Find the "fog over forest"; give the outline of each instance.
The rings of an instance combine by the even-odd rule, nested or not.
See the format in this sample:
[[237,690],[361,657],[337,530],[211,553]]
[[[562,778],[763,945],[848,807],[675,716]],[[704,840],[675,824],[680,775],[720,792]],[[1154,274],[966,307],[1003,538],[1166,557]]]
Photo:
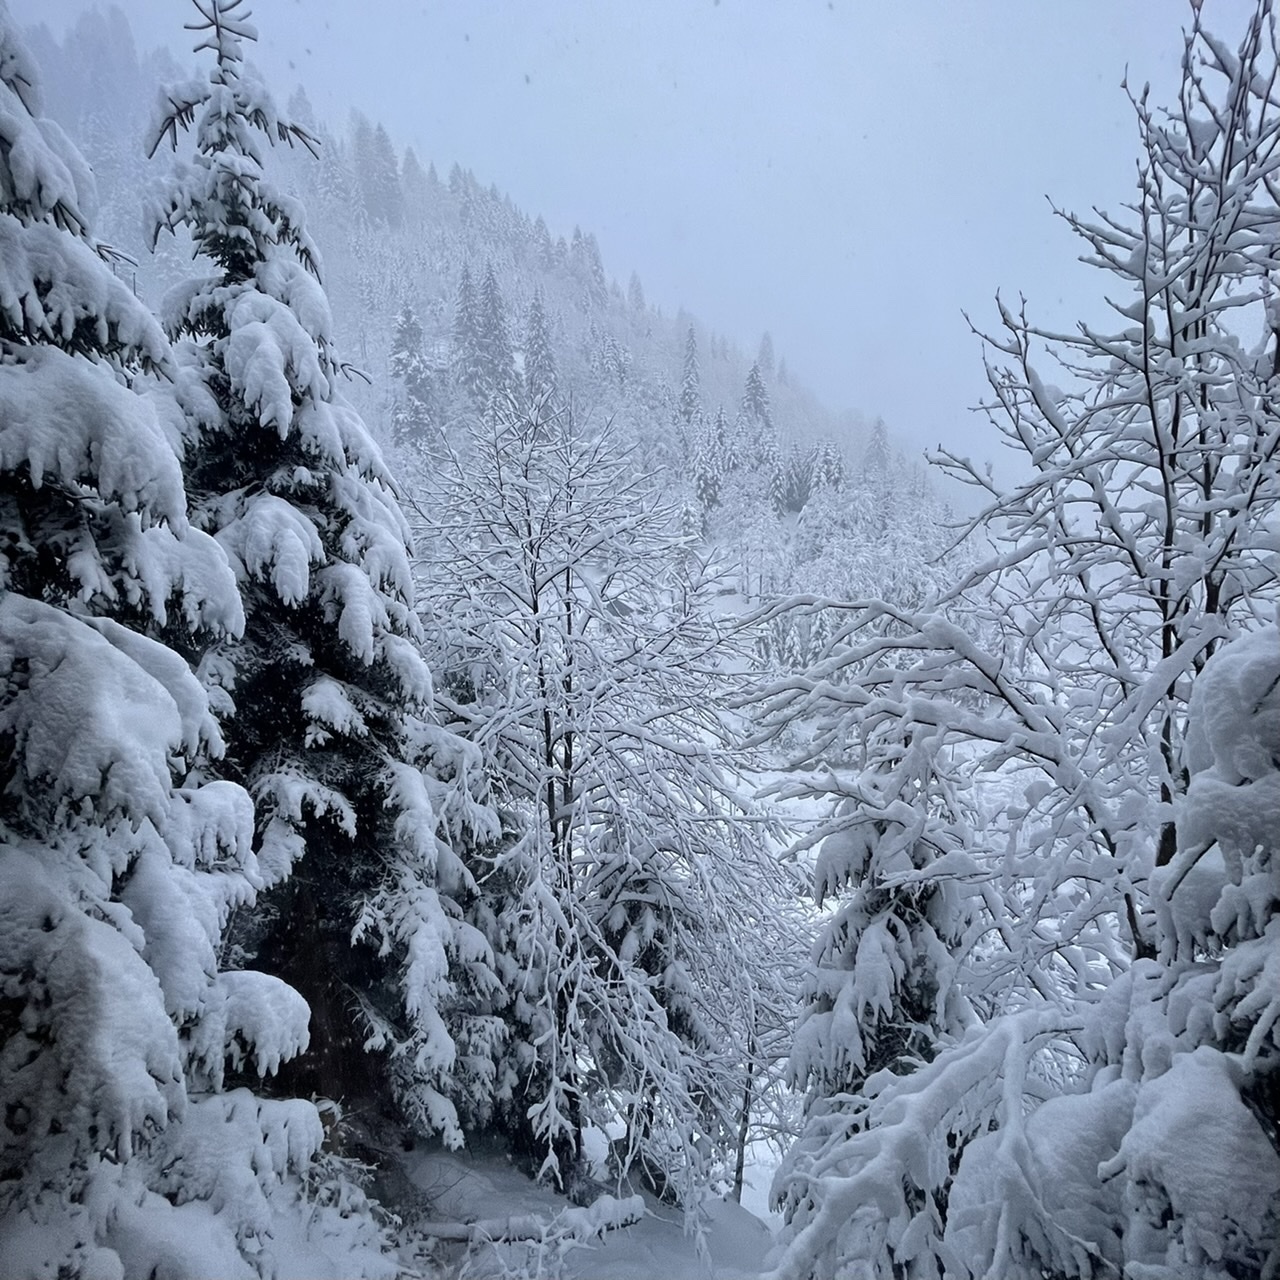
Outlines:
[[[259,39],[248,53],[283,102],[302,83],[322,118],[341,127],[357,109],[444,174],[457,162],[565,235],[577,224],[597,235],[609,272],[624,283],[636,270],[651,301],[670,313],[684,306],[750,352],[768,330],[779,352],[829,407],[884,419],[913,455],[944,441],[1013,466],[994,436],[970,410],[984,394],[980,347],[964,320],[994,324],[994,294],[1027,295],[1037,320],[1057,330],[1108,317],[1099,288],[1050,208],[1115,210],[1133,194],[1135,115],[1122,83],[1166,102],[1176,92],[1188,7],[1166,0],[1157,16],[1145,5],[1088,0],[1050,6],[995,0],[962,6],[931,0],[910,7],[804,0],[788,5],[705,0],[558,0],[554,7],[509,0],[441,0],[368,12],[326,0],[275,0],[254,10]],[[192,45],[172,0],[131,0],[124,6],[140,50],[163,46],[186,65]],[[18,20],[64,35],[87,6],[86,0],[13,0]],[[1242,30],[1253,0],[1209,0],[1220,30]]]
[[126,7],[0,1],[0,1276],[24,1280],[552,1277],[1260,1280],[1280,1274],[1280,55],[1272,0],[1073,6],[681,3],[356,9],[263,0],[137,0]]

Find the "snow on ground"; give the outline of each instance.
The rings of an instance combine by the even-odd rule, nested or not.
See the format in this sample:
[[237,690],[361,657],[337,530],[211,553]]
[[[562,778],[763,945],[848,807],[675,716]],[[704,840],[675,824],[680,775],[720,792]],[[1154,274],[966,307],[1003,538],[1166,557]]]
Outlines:
[[[499,1277],[556,1277],[565,1280],[751,1280],[760,1275],[774,1243],[772,1228],[746,1208],[730,1201],[711,1199],[704,1206],[701,1239],[685,1231],[683,1211],[645,1196],[646,1216],[632,1226],[610,1231],[597,1243],[573,1246],[557,1258],[555,1251],[527,1245],[489,1246],[463,1262],[464,1246],[450,1246],[444,1259],[448,1273],[474,1280],[495,1280]],[[500,1219],[532,1214],[551,1222],[568,1204],[548,1188],[534,1183],[500,1154],[449,1153],[433,1146],[401,1156],[404,1172],[431,1203],[433,1220],[460,1222]],[[771,1171],[760,1165],[750,1189],[754,1201],[763,1204]]]

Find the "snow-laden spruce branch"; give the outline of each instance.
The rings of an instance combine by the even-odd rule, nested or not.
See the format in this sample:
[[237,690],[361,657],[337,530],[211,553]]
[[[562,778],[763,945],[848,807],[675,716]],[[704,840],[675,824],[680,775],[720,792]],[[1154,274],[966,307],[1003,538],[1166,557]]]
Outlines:
[[939,1207],[951,1178],[947,1152],[987,1128],[992,1116],[999,1116],[1002,1141],[1014,1144],[1020,1131],[1025,1091],[1039,1057],[1054,1041],[1069,1040],[1083,1029],[1083,1020],[1053,1008],[1028,1010],[978,1029],[904,1079],[885,1072],[866,1081],[859,1097],[832,1098],[833,1110],[824,1114],[821,1138],[808,1139],[813,1145],[802,1171],[791,1165],[780,1170],[777,1188],[806,1207],[792,1219],[793,1230],[784,1259],[769,1280],[798,1280],[837,1269],[842,1257],[874,1256],[888,1248],[902,1262],[936,1251],[944,1267],[964,1275],[965,1260],[948,1254],[941,1240],[944,1218]]

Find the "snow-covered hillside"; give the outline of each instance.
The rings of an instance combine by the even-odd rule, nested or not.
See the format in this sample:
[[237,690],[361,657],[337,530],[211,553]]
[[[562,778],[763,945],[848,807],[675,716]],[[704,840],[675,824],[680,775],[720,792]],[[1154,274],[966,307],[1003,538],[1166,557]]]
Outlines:
[[443,179],[369,120],[333,129],[296,93],[284,111],[246,59],[256,35],[242,0],[194,0],[195,69],[135,51],[123,13],[87,18],[61,42],[0,12],[0,1275],[20,1280],[588,1277],[1263,1280],[1280,1272],[1280,317],[1273,292],[1280,265],[1280,38],[1265,0],[1234,47],[1190,8],[1180,98],[1163,114],[1136,96],[1137,198],[1118,215],[1063,216],[1116,312],[1115,328],[1055,332],[1004,303],[986,343],[990,422],[1019,463],[1012,487],[948,449],[933,461],[973,496],[962,524],[880,425],[828,413],[791,378],[767,334],[750,360],[693,316],[670,316],[610,281],[590,232],[559,236],[459,167]]

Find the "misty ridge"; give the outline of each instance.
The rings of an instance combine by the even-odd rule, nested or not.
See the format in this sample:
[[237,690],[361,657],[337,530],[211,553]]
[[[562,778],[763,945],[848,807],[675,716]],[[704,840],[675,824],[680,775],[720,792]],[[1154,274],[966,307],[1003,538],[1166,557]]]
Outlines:
[[601,1276],[1266,1278],[1280,1273],[1280,386],[1280,91],[1271,0],[1230,31],[1210,4],[1187,7],[1182,83],[1163,105],[1132,90],[1136,184],[1119,211],[1061,215],[1107,309],[1063,333],[1004,296],[982,338],[989,431],[1015,463],[998,475],[948,439],[919,461],[882,420],[820,404],[767,333],[745,352],[708,319],[654,305],[638,275],[613,279],[591,228],[550,226],[457,163],[445,171],[360,112],[335,122],[257,71],[247,0],[184,4],[192,58],[141,48],[121,8],[91,10],[60,34],[0,12],[0,1275],[72,1278]]

